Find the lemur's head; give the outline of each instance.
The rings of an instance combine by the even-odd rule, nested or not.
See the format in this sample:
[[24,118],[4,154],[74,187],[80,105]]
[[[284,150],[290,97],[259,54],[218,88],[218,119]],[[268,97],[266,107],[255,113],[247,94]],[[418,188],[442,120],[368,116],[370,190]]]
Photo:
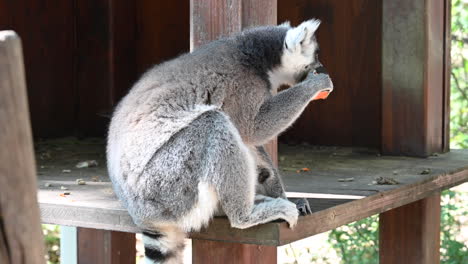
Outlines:
[[296,27],[291,27],[289,22],[279,25],[279,27],[287,28],[286,34],[284,38],[282,55],[281,56],[281,63],[276,67],[271,70],[268,74],[271,85],[276,88],[284,84],[289,85],[293,85],[299,82],[311,71],[321,66],[318,56],[319,48],[316,40],[315,33],[320,24],[320,20],[312,19],[302,23]]

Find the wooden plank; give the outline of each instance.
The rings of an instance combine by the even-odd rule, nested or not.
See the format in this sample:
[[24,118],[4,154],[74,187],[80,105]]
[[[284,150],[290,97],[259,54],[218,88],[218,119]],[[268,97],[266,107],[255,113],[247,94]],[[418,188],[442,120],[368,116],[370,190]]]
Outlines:
[[443,130],[447,127],[444,123],[444,112],[447,100],[443,96],[447,94],[444,90],[444,62],[446,58],[444,51],[445,38],[444,33],[445,10],[444,1],[434,0],[422,1],[384,0],[383,6],[382,74],[383,80],[383,97],[382,112],[383,116],[382,129],[382,151],[387,154],[422,156],[427,156],[435,152],[440,152],[444,151],[443,135],[449,132]]
[[130,233],[83,228],[78,228],[77,234],[78,242],[78,264],[98,263],[107,264],[131,264],[136,262],[136,241],[135,234]]
[[379,246],[380,264],[387,264],[400,263],[403,264],[433,264],[440,263],[440,219],[441,215],[440,198],[440,193],[438,192],[431,196],[384,213],[380,214],[380,225]]
[[294,25],[311,18],[318,18],[323,21],[318,30],[317,37],[320,47],[320,59],[329,72],[334,83],[335,89],[328,99],[323,101],[313,101],[306,109],[293,126],[280,137],[280,141],[292,143],[306,142],[310,144],[349,146],[360,146],[376,148],[380,148],[381,142],[381,103],[382,93],[381,62],[382,28],[382,1],[354,0],[278,0],[278,23],[289,20]]
[[227,264],[250,263],[261,264],[269,264],[276,263],[277,259],[277,250],[276,246],[271,246],[257,245],[233,243],[214,241],[209,241],[194,239],[192,243],[192,264],[216,264],[220,263]]
[[[281,245],[335,228],[344,224],[407,204],[468,180],[468,150],[458,150],[428,158],[421,158],[378,156],[370,150],[345,148],[332,148],[280,145],[281,153],[280,165],[289,169],[283,172],[287,192],[304,192],[303,197],[309,197],[314,213],[309,216],[299,218],[299,227],[292,231],[282,222],[269,223],[244,230],[232,229],[227,218],[215,218],[207,229],[191,234],[192,238],[258,244]],[[39,142],[36,146],[39,164],[39,198],[41,209],[42,220],[47,223],[132,232],[138,232],[129,215],[114,195],[108,178],[104,161],[104,143],[90,139],[81,141],[66,139],[58,139]],[[79,169],[74,167],[77,162],[94,158],[100,164],[96,167]],[[399,185],[376,185],[372,183],[378,177],[389,177],[399,181]],[[318,194],[333,194],[362,196],[367,198],[351,197],[322,196]],[[67,187],[71,195],[60,198],[61,186]],[[309,167],[311,171],[296,173],[295,168]],[[75,181],[79,177],[86,181],[87,185],[77,185]],[[345,178],[355,178],[349,182],[339,181]],[[40,156],[51,156],[41,160]],[[46,182],[53,186],[45,187]],[[63,170],[72,170],[64,174]],[[429,174],[421,174],[424,170]],[[93,178],[99,180],[93,183]],[[289,170],[294,166],[294,171]]]
[[27,100],[22,50],[20,38],[12,31],[0,31],[0,125],[0,161],[0,263],[44,263],[44,252],[35,185],[36,186],[35,163]]
[[29,103],[33,133],[35,137],[52,137],[69,135],[74,132],[75,99],[76,89],[73,70],[75,33],[74,32],[74,1],[60,1],[53,4],[44,0],[20,0],[14,1],[0,0],[0,30],[13,29],[22,37]]
[[155,64],[172,58],[178,55],[189,51],[190,43],[189,0],[163,1],[144,0],[136,2],[136,29],[137,33],[135,41],[136,49],[137,73],[139,75]]

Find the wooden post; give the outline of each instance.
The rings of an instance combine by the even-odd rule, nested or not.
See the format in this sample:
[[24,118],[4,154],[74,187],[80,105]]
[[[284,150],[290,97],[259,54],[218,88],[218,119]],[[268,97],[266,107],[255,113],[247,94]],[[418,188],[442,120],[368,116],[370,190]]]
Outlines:
[[[277,23],[277,0],[232,0],[228,1],[208,0],[190,0],[190,48],[192,50],[198,46],[213,40],[220,36],[225,36],[239,31],[248,26],[275,24]],[[192,259],[194,264],[205,263],[277,263],[276,247],[217,242],[193,239],[192,247],[193,255]],[[277,162],[277,155],[276,140],[266,146],[273,160]]]
[[0,195],[0,263],[44,263],[44,251],[36,193],[36,172],[27,100],[22,51],[20,38],[12,31],[0,31],[0,147]]
[[131,233],[83,228],[78,228],[77,235],[78,245],[78,264],[98,263],[103,264],[131,264],[136,262],[136,251],[135,234]]
[[[450,58],[450,13],[451,1],[429,0],[423,1],[383,0],[382,72],[383,82],[382,99],[382,153],[389,154],[419,156],[428,156],[435,152],[448,151],[449,141],[449,96],[450,84],[449,80]],[[428,264],[439,263],[440,233],[440,193],[396,209],[380,214],[380,263],[420,263]]]
[[435,152],[442,152],[447,149],[448,121],[448,98],[450,86],[448,81],[443,80],[448,78],[446,71],[449,64],[450,45],[446,45],[446,38],[443,34],[448,34],[446,23],[450,23],[449,18],[450,8],[446,8],[450,1],[431,0],[419,1],[393,0],[383,0],[382,67],[383,88],[382,93],[382,152],[388,154],[419,156],[428,156]]
[[249,244],[230,243],[228,242],[210,241],[194,239],[192,245],[192,262],[195,264],[199,263],[210,264],[216,264],[220,263],[227,264],[251,263],[260,264],[271,264],[277,262],[277,246],[269,246]]
[[395,209],[391,210],[380,215],[380,264],[435,264],[440,262],[440,255],[439,251],[440,243],[440,215],[441,211],[440,204],[440,192],[429,197]]

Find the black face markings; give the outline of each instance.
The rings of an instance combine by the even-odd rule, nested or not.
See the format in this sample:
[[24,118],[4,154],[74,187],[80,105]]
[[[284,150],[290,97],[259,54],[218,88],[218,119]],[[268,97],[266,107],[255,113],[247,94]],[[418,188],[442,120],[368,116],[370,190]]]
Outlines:
[[317,68],[316,69],[316,73],[319,73],[328,74],[328,73],[325,67],[321,66]]
[[157,249],[152,248],[148,247],[145,246],[145,256],[150,259],[156,262],[161,262],[169,258],[174,254],[170,252],[165,254],[160,251]]
[[268,169],[264,168],[261,168],[258,176],[258,182],[262,184],[263,183],[270,177],[270,173]]

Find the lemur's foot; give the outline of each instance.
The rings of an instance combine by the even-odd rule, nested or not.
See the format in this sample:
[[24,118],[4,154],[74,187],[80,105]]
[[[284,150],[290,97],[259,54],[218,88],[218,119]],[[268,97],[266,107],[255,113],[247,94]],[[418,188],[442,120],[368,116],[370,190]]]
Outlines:
[[307,215],[312,213],[312,211],[309,203],[307,199],[303,198],[301,198],[294,201],[294,202],[296,205],[296,207],[299,212],[301,216]]

